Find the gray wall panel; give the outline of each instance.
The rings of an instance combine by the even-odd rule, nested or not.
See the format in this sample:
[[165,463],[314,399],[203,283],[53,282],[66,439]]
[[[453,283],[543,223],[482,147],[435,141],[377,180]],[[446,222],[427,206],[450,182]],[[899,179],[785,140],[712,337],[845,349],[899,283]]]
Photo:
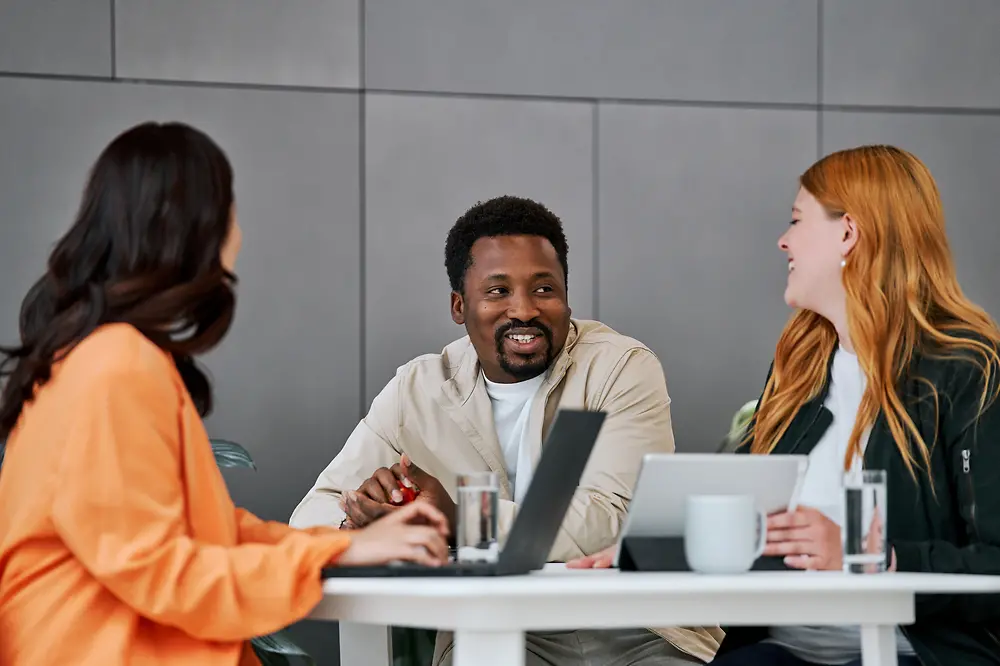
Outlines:
[[814,112],[676,108],[607,104],[600,107],[600,144],[599,301],[603,321],[649,344],[663,363],[670,393],[678,450],[713,451],[718,447],[736,408],[760,394],[778,335],[790,312],[782,300],[788,263],[775,244],[787,225],[799,173],[816,159],[816,120]]
[[569,244],[569,296],[576,317],[592,315],[593,276],[592,163],[592,110],[590,105],[572,103],[450,98],[371,94],[367,97],[366,318],[367,399],[374,397],[401,364],[420,354],[440,351],[444,345],[466,333],[451,321],[449,313],[450,290],[444,265],[444,244],[448,230],[470,206],[503,193],[525,196],[542,202],[564,221]]
[[816,102],[816,44],[817,0],[510,0],[500,3],[489,0],[375,0],[366,4],[367,84],[382,89],[626,98]]
[[20,161],[0,160],[0,219],[4,220],[5,243],[0,244],[2,330],[5,341],[16,335],[16,310],[28,286],[41,274],[50,245],[70,225],[89,166],[114,134],[140,121],[182,119],[210,133],[228,153],[235,167],[238,215],[244,230],[244,248],[237,270],[240,280],[236,322],[228,338],[205,361],[215,380],[218,397],[217,413],[208,424],[210,434],[243,442],[256,458],[260,471],[227,474],[236,501],[271,518],[286,518],[321,466],[337,451],[356,421],[359,384],[359,293],[355,276],[359,273],[358,180],[358,103],[355,95],[136,86],[53,81],[1,80],[0,85],[0,143],[23,157]]
[[109,0],[3,0],[0,4],[0,71],[39,74],[110,76],[112,59],[111,32],[111,6]]
[[1000,107],[1000,3],[993,0],[832,0],[823,4],[823,102],[834,104],[952,107]]
[[117,0],[117,74],[129,78],[357,88],[360,80],[359,0]]

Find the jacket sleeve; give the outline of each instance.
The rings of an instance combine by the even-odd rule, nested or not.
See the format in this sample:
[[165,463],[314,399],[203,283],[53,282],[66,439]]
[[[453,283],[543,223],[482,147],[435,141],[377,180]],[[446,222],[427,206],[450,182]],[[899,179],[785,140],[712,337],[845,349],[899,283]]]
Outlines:
[[[635,348],[623,357],[602,388],[594,407],[608,412],[604,424],[550,554],[550,561],[560,562],[596,552],[615,543],[620,533],[637,478],[643,456],[650,453],[673,453],[674,446],[669,397],[661,364],[655,355],[647,349]],[[513,513],[513,506],[500,508],[502,512]]]
[[[79,394],[67,424],[74,434],[58,468],[52,518],[56,532],[84,568],[110,592],[144,618],[207,640],[234,641],[272,632],[303,618],[322,598],[321,568],[336,558],[349,544],[349,535],[332,532],[324,536],[261,527],[245,515],[220,520],[240,520],[242,534],[267,537],[247,540],[234,546],[205,543],[188,536],[188,515],[217,508],[188,505],[181,469],[198,463],[182,459],[180,419],[181,399],[168,368],[138,366],[106,370]],[[215,464],[207,453],[206,464]]]
[[398,462],[402,452],[398,446],[399,416],[399,379],[396,375],[374,399],[367,415],[359,422],[342,449],[321,473],[312,487],[294,510],[289,521],[293,527],[302,528],[317,526],[338,527],[346,516],[338,504],[344,492],[357,489],[379,467],[389,467]]
[[[938,491],[952,487],[957,494],[954,500],[962,520],[961,530],[966,536],[969,545],[961,546],[945,540],[919,541],[893,541],[890,546],[895,550],[898,571],[962,574],[1000,574],[1000,401],[995,401],[979,414],[984,375],[978,370],[964,374],[941,396],[942,416],[939,420],[939,437],[945,448],[951,478],[945,483],[935,482]],[[972,594],[968,595],[919,595],[916,608],[918,618],[947,617],[949,621],[978,622],[1000,618],[1000,594]],[[997,370],[994,369],[991,385],[995,387]]]
[[319,536],[332,534],[332,528],[324,526],[311,527],[306,529],[297,529],[285,523],[274,521],[264,521],[252,513],[242,508],[236,508],[236,520],[238,535],[238,543],[243,544],[257,543],[262,544],[278,544],[288,537],[295,537],[303,532]]

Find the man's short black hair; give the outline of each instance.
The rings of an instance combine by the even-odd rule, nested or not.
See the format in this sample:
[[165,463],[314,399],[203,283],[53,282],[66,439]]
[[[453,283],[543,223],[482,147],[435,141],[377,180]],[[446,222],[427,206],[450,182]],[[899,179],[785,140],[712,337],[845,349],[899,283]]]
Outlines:
[[471,252],[473,244],[480,238],[519,235],[539,236],[548,240],[555,250],[564,273],[564,279],[568,280],[567,243],[560,219],[543,205],[529,199],[506,195],[483,202],[479,202],[458,219],[448,234],[445,250],[445,263],[452,291],[463,293],[465,275],[472,262]]

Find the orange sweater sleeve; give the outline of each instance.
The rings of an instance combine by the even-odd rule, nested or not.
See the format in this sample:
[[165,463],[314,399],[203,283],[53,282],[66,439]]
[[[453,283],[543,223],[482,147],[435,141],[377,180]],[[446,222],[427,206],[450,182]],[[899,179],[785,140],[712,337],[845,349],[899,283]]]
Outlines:
[[[231,547],[195,541],[187,535],[186,515],[216,507],[187,506],[183,484],[180,436],[180,397],[166,358],[162,367],[143,357],[132,367],[113,367],[101,371],[70,407],[73,434],[60,466],[53,521],[59,535],[85,568],[113,594],[144,617],[206,640],[244,640],[280,629],[304,617],[322,598],[320,569],[346,548],[350,537],[336,533],[317,534],[273,528],[244,514],[239,518],[241,543]],[[215,464],[209,454],[205,464]]]
[[330,527],[314,527],[303,529],[292,528],[288,524],[275,521],[265,521],[243,508],[236,508],[236,517],[239,543],[277,544],[290,535],[296,535],[304,533],[320,536],[327,535],[344,535],[345,533]]

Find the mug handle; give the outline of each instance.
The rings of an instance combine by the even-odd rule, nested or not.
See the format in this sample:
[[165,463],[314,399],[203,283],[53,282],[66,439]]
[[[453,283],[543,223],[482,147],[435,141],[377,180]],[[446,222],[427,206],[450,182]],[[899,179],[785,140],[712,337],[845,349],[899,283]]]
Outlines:
[[758,532],[758,537],[759,541],[754,556],[755,561],[761,557],[766,546],[767,540],[767,515],[762,511],[758,510],[757,512],[759,529]]

